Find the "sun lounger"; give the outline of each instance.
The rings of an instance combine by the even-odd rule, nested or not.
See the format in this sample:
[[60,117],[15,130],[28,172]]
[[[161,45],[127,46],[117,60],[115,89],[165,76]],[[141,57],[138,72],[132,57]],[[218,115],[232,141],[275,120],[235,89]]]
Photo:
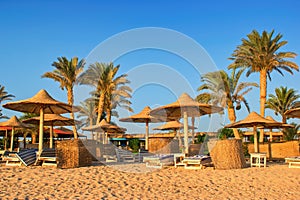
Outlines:
[[285,158],[285,162],[289,164],[289,168],[300,168],[300,156],[296,157]]
[[189,157],[185,157],[182,161],[183,164],[185,169],[201,169],[207,166],[208,166],[212,165],[212,161],[210,157],[211,156],[203,155],[195,155],[197,156]]
[[26,149],[21,151],[17,153],[16,152],[16,156],[22,164],[26,166],[33,165],[36,161],[36,155],[37,149]]
[[38,156],[37,163],[41,162],[42,164],[40,165],[45,166],[57,166],[57,162],[56,151],[55,149],[43,149],[40,155]]
[[174,164],[174,154],[163,154],[159,155],[147,156],[143,158],[143,162],[147,163],[146,164],[146,167],[158,168],[160,169],[164,167],[165,166],[173,166]]
[[135,162],[135,158],[134,154],[129,151],[128,151],[121,149],[117,148],[115,149],[116,151],[116,155],[119,162]]
[[22,163],[21,162],[16,155],[19,152],[9,151],[4,151],[2,157],[2,162],[5,162],[5,165],[8,166],[21,166]]

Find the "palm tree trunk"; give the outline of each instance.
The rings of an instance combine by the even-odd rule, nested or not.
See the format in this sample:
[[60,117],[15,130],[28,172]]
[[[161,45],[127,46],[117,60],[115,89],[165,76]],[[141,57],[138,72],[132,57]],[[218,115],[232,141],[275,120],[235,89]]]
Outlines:
[[105,95],[104,91],[103,93],[102,91],[99,99],[98,110],[97,123],[100,123],[101,118],[103,111],[104,105]]
[[[230,102],[228,104],[228,110],[227,108],[228,112],[228,117],[231,123],[234,123],[236,120],[235,110],[234,109],[233,104],[234,103]],[[233,128],[233,132],[236,139],[240,139],[240,137],[237,129],[235,128]]]
[[106,120],[109,124],[111,120],[111,111],[108,107],[106,110]]
[[[68,88],[67,90],[68,100],[68,104],[73,106],[74,99],[73,94],[73,88]],[[73,126],[72,129],[73,129],[74,139],[78,139],[78,135],[77,131],[76,126]],[[70,114],[70,118],[74,120],[75,119],[74,114],[72,111]]]
[[[262,69],[260,72],[260,114],[263,118],[265,115],[265,106],[266,102],[267,88],[267,71],[266,69]],[[260,131],[260,135],[259,142],[263,142],[264,136],[264,129],[261,129]]]

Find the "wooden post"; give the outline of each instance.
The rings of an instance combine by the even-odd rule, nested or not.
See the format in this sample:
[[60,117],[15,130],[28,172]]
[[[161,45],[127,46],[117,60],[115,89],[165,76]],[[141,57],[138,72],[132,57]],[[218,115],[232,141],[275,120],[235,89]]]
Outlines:
[[187,113],[188,112],[184,111],[184,142],[185,154],[188,154],[188,120]]

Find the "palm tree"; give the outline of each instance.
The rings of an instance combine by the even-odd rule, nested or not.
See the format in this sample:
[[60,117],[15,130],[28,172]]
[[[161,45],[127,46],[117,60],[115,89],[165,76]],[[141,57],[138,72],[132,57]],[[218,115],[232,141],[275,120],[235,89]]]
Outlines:
[[280,88],[276,88],[275,91],[275,95],[273,94],[269,94],[269,97],[266,103],[266,108],[273,109],[276,115],[280,114],[282,117],[282,122],[285,123],[287,119],[284,113],[288,110],[292,108],[295,108],[297,104],[299,107],[300,101],[297,100],[300,98],[300,95],[295,93],[298,92],[293,89],[289,89],[286,87],[281,86]]
[[[14,95],[10,94],[9,95],[7,91],[5,91],[5,87],[1,85],[0,86],[0,105],[1,105],[3,101],[7,101],[10,100],[15,97]],[[7,116],[3,116],[2,111],[0,108],[0,119],[4,118],[8,118]]]
[[130,107],[131,103],[127,98],[131,98],[131,97],[130,93],[132,92],[131,88],[125,85],[121,85],[123,86],[118,86],[115,91],[114,90],[112,94],[108,94],[106,100],[105,105],[106,115],[106,119],[109,124],[111,122],[111,118],[112,116],[119,117],[118,113],[115,109],[118,107],[120,107],[127,110],[131,112],[133,112],[133,109]]
[[[199,87],[197,91],[208,90],[209,92],[199,94],[196,98],[197,101],[203,103],[211,103],[215,105],[219,105],[223,107],[227,107],[228,117],[231,123],[236,122],[236,116],[235,109],[240,111],[241,107],[241,101],[250,113],[250,109],[246,99],[245,100],[245,95],[252,90],[252,87],[259,87],[256,83],[247,82],[243,82],[239,83],[239,80],[243,71],[243,70],[236,72],[234,68],[229,76],[224,70],[213,72],[208,73],[201,77],[201,81],[205,83]],[[240,137],[237,129],[233,129],[235,138],[239,139]]]
[[[78,58],[77,57],[73,57],[70,61],[65,57],[59,57],[57,62],[53,62],[52,65],[56,69],[52,72],[46,72],[43,76],[42,74],[42,78],[50,78],[60,83],[60,87],[62,90],[66,89],[67,91],[68,104],[73,105],[74,101],[73,88],[75,84],[77,84],[76,80],[79,75],[83,70],[85,64],[85,60],[83,59],[78,62]],[[73,126],[74,138],[77,139],[78,137],[77,133],[76,128],[77,127]],[[71,118],[74,119],[74,113],[71,113]]]
[[[129,92],[132,90],[121,90],[122,86],[126,86],[126,84],[130,83],[127,78],[127,74],[119,75],[121,76],[115,77],[121,65],[114,66],[113,63],[105,64],[107,63],[100,63],[96,62],[95,64],[91,64],[87,70],[83,73],[81,75],[79,78],[80,85],[81,84],[91,85],[94,86],[96,90],[96,94],[99,96],[99,100],[97,112],[98,114],[96,123],[100,123],[101,117],[103,113],[105,108],[105,103],[111,102],[111,95],[117,94],[122,96],[122,97],[126,98],[130,97]],[[111,106],[108,106],[108,109],[111,110]]]
[[[270,33],[263,31],[261,36],[255,29],[249,34],[247,35],[247,39],[242,39],[242,43],[236,49],[232,55],[231,59],[235,61],[227,68],[247,68],[248,70],[246,76],[256,72],[260,73],[260,113],[264,118],[265,112],[265,107],[267,91],[267,76],[271,81],[270,74],[272,71],[276,71],[283,75],[282,70],[289,72],[291,74],[293,74],[292,70],[300,70],[297,64],[287,59],[296,57],[296,53],[292,52],[277,52],[280,48],[287,44],[287,41],[280,41],[283,35],[277,34],[274,38],[274,29]],[[260,133],[260,142],[264,141],[263,140],[264,134]]]
[[97,116],[96,113],[96,107],[95,100],[91,98],[89,98],[84,101],[85,102],[81,102],[79,108],[80,108],[79,112],[77,116],[78,119],[82,119],[82,123],[79,125],[84,126],[91,126],[96,123]]
[[295,126],[292,128],[285,128],[287,129],[283,130],[283,134],[284,140],[289,141],[290,141],[294,139],[298,136],[298,132],[300,128],[300,124],[291,123],[291,125]]

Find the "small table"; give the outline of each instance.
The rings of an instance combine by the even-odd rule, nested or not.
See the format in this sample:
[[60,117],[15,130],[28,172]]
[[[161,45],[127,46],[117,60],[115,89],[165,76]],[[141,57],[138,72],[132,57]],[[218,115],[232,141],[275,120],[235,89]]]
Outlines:
[[298,156],[299,157],[295,157],[285,158],[285,162],[289,164],[289,168],[300,168],[300,157]]
[[185,158],[185,154],[183,153],[177,153],[175,154],[174,155],[174,165],[176,169],[178,165],[179,166],[184,166],[185,168],[186,164],[186,163],[183,162],[184,158]]
[[261,166],[266,167],[266,153],[250,153],[250,163],[251,167],[254,166],[256,167],[257,165],[260,169]]

